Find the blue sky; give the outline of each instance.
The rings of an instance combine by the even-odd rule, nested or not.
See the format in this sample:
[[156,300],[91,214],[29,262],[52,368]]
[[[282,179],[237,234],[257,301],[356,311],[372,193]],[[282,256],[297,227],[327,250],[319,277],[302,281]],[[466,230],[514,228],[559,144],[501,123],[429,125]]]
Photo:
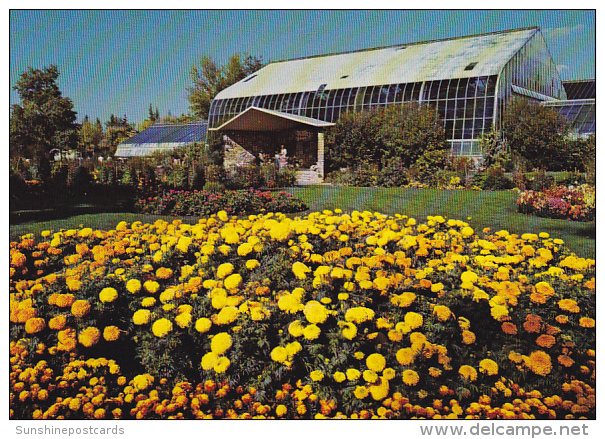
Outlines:
[[[544,10],[522,11],[449,10],[379,11],[347,10],[274,11],[140,10],[119,11],[11,10],[10,15],[10,88],[28,67],[40,68],[56,63],[61,74],[58,81],[62,94],[72,99],[80,122],[85,115],[104,122],[113,114],[138,123],[146,118],[150,102],[165,116],[169,110],[174,116],[188,112],[187,88],[191,86],[189,70],[205,54],[222,65],[233,53],[245,51],[268,60],[276,60],[497,31],[529,26],[540,27],[563,79],[595,78],[595,11],[572,11]],[[11,89],[10,104],[19,103],[19,95]]]

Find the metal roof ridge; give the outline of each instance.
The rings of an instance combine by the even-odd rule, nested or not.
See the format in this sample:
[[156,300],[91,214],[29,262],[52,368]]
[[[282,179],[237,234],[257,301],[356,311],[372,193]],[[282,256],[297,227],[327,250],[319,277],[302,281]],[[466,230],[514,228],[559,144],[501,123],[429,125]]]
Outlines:
[[402,43],[371,48],[361,49],[339,52],[335,52],[317,55],[312,55],[304,57],[299,57],[273,61],[267,65],[293,61],[340,55],[353,53],[373,51],[404,46],[410,46],[424,44],[428,44],[438,42],[442,42],[460,39],[473,38],[490,35],[494,35],[517,32],[534,29],[540,31],[540,26],[529,26],[519,28],[490,32],[452,37],[407,43]]

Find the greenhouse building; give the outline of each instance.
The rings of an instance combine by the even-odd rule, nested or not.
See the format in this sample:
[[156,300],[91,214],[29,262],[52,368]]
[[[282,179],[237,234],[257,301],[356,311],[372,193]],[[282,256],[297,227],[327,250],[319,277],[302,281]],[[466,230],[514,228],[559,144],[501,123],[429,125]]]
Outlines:
[[118,158],[125,158],[145,156],[149,156],[157,152],[164,152],[168,151],[197,142],[202,143],[206,142],[207,126],[207,122],[194,122],[196,123],[176,124],[156,123],[118,145],[114,155]]
[[234,166],[263,157],[274,157],[285,149],[288,158],[295,160],[310,181],[321,181],[324,171],[324,150],[323,129],[333,125],[344,112],[356,112],[413,101],[434,106],[443,122],[452,155],[481,157],[479,138],[498,124],[498,120],[507,101],[515,96],[555,105],[567,99],[566,88],[560,77],[540,29],[532,27],[492,33],[460,37],[273,62],[217,94],[211,105],[209,116],[209,131],[219,131],[225,143],[226,164]]

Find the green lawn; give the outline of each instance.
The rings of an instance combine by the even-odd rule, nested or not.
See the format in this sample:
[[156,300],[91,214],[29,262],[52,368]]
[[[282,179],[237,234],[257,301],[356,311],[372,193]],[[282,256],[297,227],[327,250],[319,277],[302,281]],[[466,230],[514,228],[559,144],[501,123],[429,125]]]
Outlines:
[[[288,192],[301,199],[308,205],[311,211],[340,208],[344,211],[365,210],[390,214],[400,213],[421,220],[430,215],[441,215],[448,218],[465,220],[478,231],[488,226],[495,230],[505,229],[516,234],[547,232],[554,238],[562,238],[570,249],[580,256],[594,258],[596,229],[595,223],[587,223],[539,218],[518,213],[515,203],[516,191],[471,191],[457,190],[447,191],[434,189],[370,188],[363,188],[328,186],[290,187]],[[133,222],[139,220],[146,222],[153,222],[160,218],[172,221],[176,217],[167,217],[119,212],[106,205],[106,212],[100,212],[92,206],[88,214],[86,208],[61,215],[60,212],[41,212],[38,217],[32,211],[27,219],[15,220],[11,217],[10,234],[11,241],[24,234],[31,233],[39,234],[43,230],[57,231],[61,229],[77,228],[81,225],[102,229],[112,229],[121,221]],[[183,222],[192,223],[197,222],[197,218],[180,218]]]
[[570,221],[545,219],[518,213],[516,203],[517,193],[512,191],[479,191],[402,188],[363,188],[328,186],[310,186],[287,189],[291,194],[301,199],[309,206],[311,211],[340,208],[344,211],[363,210],[388,214],[400,213],[421,220],[430,215],[437,215],[466,221],[478,231],[486,227],[496,230],[504,229],[516,234],[547,232],[554,238],[562,238],[570,249],[580,256],[594,258],[596,229],[595,224]]

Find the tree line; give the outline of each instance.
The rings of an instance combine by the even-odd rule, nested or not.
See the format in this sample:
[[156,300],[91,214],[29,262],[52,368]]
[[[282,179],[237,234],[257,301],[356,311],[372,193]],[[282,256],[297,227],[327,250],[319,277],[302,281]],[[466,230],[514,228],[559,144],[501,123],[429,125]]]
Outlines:
[[244,78],[264,66],[263,59],[246,54],[232,55],[224,66],[220,66],[208,56],[203,56],[199,62],[191,66],[190,75],[192,85],[188,89],[189,113],[174,117],[170,112],[161,117],[158,109],[150,103],[147,118],[137,126],[127,120],[127,116],[118,117],[113,114],[103,124],[98,117],[93,122],[87,114],[79,124],[72,100],[62,94],[57,82],[60,73],[56,65],[37,69],[29,68],[21,74],[14,88],[19,93],[20,103],[11,105],[9,144],[10,157],[45,161],[59,151],[78,151],[83,157],[112,156],[118,145],[138,132],[144,131],[156,122],[169,123],[181,123],[202,119],[207,119],[211,101],[217,93]]

